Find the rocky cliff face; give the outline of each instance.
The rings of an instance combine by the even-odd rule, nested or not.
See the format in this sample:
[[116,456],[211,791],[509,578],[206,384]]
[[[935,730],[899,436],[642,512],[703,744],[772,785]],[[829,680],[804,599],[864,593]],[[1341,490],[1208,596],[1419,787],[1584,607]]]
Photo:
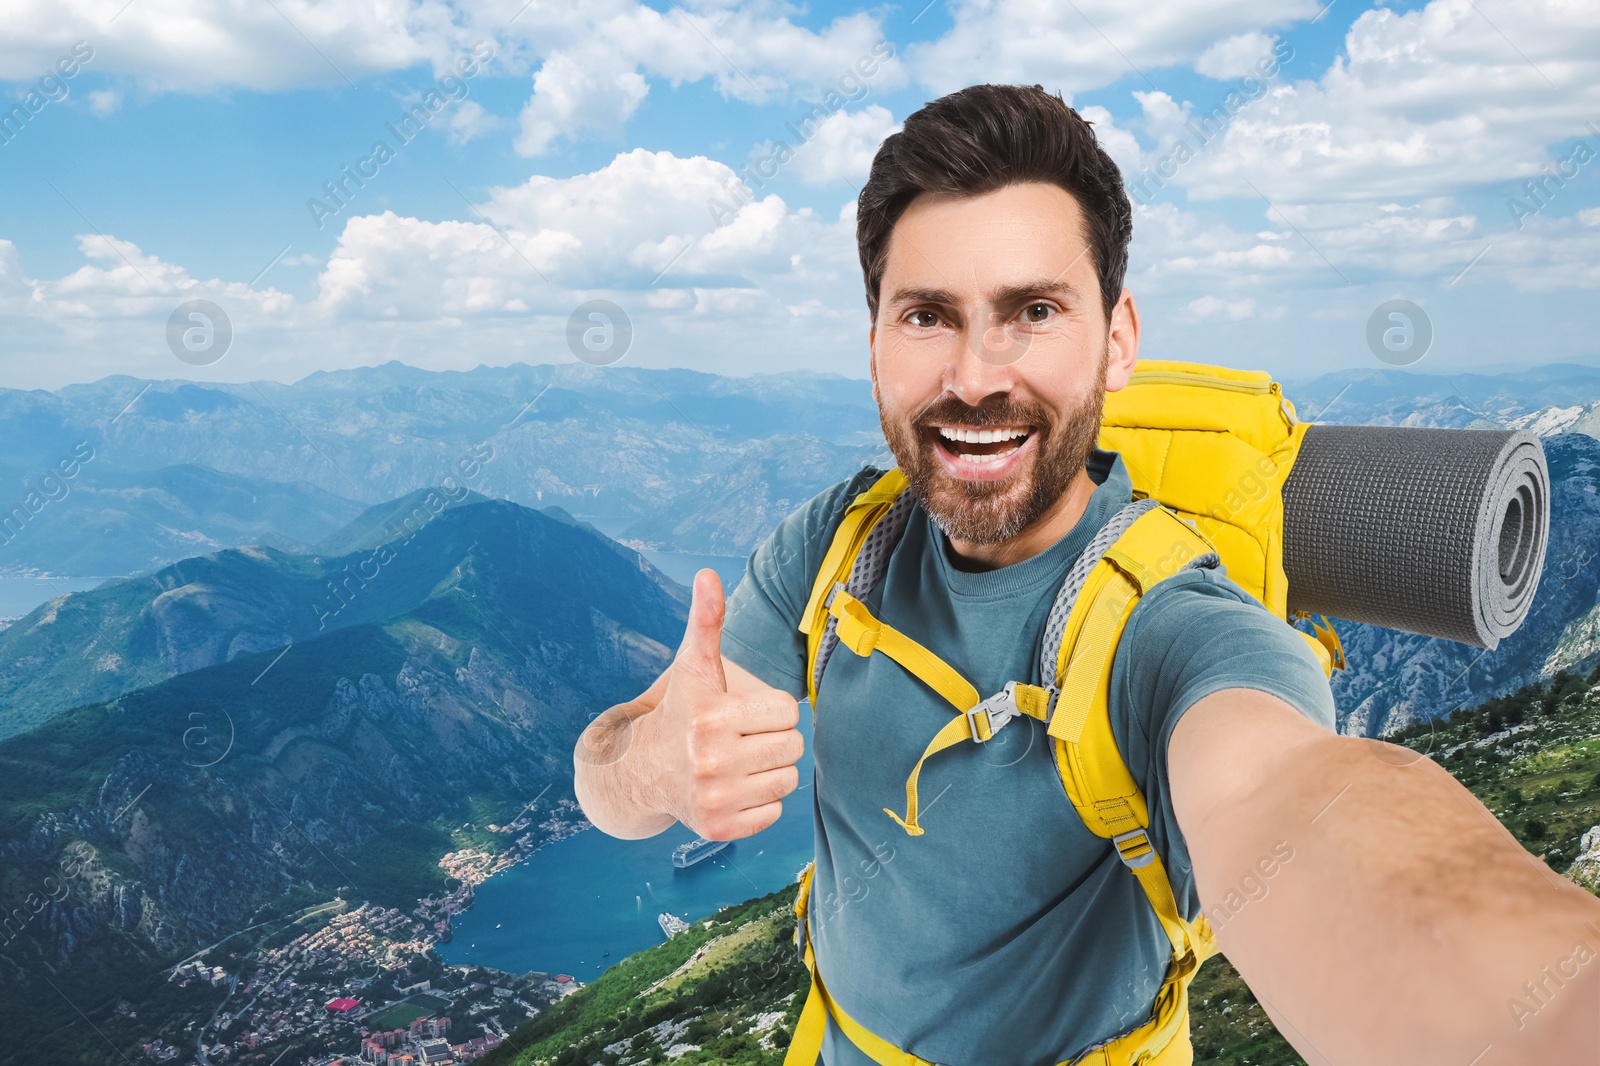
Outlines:
[[1600,895],[1600,825],[1596,825],[1585,832],[1581,840],[1579,854],[1567,871],[1567,876]]

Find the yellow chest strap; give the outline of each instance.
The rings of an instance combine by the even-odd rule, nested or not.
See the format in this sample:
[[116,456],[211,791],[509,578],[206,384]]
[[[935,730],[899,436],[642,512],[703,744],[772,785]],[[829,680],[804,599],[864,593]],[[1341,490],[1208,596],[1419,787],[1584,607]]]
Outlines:
[[1020,713],[1045,722],[1054,704],[1054,691],[1034,685],[1008,682],[1002,692],[981,701],[976,689],[952,667],[916,641],[873,616],[865,605],[837,581],[824,604],[837,621],[836,630],[840,645],[865,658],[876,649],[906,669],[949,702],[958,713],[930,741],[908,777],[906,785],[907,814],[903,819],[888,807],[883,810],[912,836],[925,832],[917,823],[917,784],[922,765],[931,755],[964,741],[987,742],[1003,724]]

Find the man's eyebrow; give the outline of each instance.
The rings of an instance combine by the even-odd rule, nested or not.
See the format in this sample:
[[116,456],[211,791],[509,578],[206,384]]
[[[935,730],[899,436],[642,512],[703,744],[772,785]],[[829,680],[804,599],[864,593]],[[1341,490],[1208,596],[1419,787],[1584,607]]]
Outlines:
[[[1059,297],[1074,301],[1080,299],[1081,295],[1077,286],[1070,282],[1058,279],[1040,279],[1035,281],[1003,286],[990,292],[991,302],[998,304],[1011,304],[1030,297],[1044,296]],[[895,290],[889,302],[893,304],[923,303],[949,306],[960,302],[949,290],[911,286]]]

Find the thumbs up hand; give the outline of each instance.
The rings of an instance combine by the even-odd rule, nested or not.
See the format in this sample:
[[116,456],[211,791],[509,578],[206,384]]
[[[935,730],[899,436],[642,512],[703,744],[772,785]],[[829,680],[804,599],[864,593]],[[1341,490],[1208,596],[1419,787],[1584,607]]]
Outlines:
[[805,746],[797,727],[800,711],[796,698],[761,681],[721,655],[720,643],[726,605],[717,572],[708,568],[695,573],[688,621],[683,641],[666,675],[666,686],[658,706],[634,720],[635,736],[629,755],[654,806],[710,840],[732,840],[750,836],[772,825],[782,812],[781,800],[798,786],[797,762]]

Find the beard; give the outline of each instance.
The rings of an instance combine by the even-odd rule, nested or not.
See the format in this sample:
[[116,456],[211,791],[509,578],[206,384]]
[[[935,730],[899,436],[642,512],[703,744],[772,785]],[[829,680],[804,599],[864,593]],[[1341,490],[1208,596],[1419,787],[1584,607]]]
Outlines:
[[[880,404],[880,421],[888,445],[908,483],[908,490],[947,538],[986,546],[1012,539],[1045,515],[1067,492],[1097,445],[1103,411],[1106,375],[1110,352],[1109,339],[1092,388],[1077,405],[1060,412],[1034,405],[1012,403],[1007,395],[991,395],[976,409],[948,396],[906,423],[889,420]],[[978,427],[1032,426],[1032,454],[1007,477],[993,481],[972,482],[949,476],[932,450],[940,446],[932,426],[955,424]]]

